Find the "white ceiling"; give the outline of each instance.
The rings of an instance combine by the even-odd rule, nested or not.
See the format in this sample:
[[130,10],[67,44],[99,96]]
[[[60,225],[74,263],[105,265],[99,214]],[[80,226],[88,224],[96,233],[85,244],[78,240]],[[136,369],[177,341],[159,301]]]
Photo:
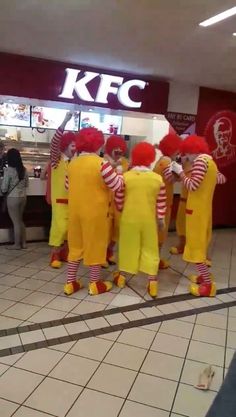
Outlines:
[[47,0],[0,0],[0,51],[53,59],[146,75],[150,75],[172,80],[184,81],[194,84],[233,91],[236,91],[236,37],[231,36],[236,30],[236,16],[208,28],[199,27],[198,23],[235,5],[235,0]]

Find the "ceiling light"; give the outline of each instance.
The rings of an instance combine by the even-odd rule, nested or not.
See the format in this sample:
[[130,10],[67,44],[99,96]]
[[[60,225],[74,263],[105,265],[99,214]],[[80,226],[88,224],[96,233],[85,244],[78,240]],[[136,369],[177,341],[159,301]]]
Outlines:
[[236,33],[235,31],[232,35],[236,37]]
[[236,14],[236,7],[233,7],[229,9],[208,19],[198,24],[201,26],[206,27],[212,25],[232,16]]

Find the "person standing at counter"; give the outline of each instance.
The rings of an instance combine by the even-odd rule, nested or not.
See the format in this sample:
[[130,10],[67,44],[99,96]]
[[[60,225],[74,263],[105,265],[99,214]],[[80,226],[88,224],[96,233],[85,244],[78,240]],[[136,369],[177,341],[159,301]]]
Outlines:
[[61,125],[57,130],[52,140],[50,150],[51,174],[51,195],[52,217],[49,241],[49,245],[53,247],[52,251],[50,264],[52,268],[60,268],[63,261],[67,261],[68,251],[67,241],[68,221],[68,193],[65,187],[65,183],[67,175],[69,162],[73,157],[76,151],[75,138],[75,134],[71,132],[64,133],[67,124],[72,117],[72,113],[68,112],[66,115],[64,120]]
[[14,244],[7,249],[26,249],[26,233],[25,226],[23,220],[23,216],[27,198],[26,193],[27,188],[29,183],[28,174],[26,169],[23,165],[20,153],[17,149],[13,148],[7,152],[7,157],[8,167],[4,169],[4,174],[2,182],[1,189],[2,193],[6,196],[7,202],[7,207],[10,218],[13,224],[14,232]]
[[4,142],[1,139],[0,141],[0,177],[2,177],[4,173],[4,169],[7,165],[7,155],[6,155]]

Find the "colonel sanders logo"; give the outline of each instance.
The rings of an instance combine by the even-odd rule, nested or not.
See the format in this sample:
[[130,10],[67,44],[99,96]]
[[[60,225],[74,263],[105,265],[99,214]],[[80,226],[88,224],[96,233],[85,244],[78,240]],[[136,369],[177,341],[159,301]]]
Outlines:
[[206,128],[205,135],[206,139],[208,143],[213,157],[219,167],[227,166],[231,164],[236,161],[236,113],[229,111],[223,111],[218,113],[211,118]]

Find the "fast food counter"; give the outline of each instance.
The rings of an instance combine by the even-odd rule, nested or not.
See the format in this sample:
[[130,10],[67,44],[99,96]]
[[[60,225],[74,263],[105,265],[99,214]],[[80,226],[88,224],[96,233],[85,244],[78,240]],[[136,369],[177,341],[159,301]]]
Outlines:
[[[43,181],[37,178],[29,177],[29,187],[27,190],[27,203],[25,212],[24,219],[26,225],[27,241],[37,241],[47,239],[50,226],[51,216],[51,207],[47,203],[45,199],[46,181]],[[1,211],[0,218],[0,243],[7,243],[12,241],[12,224],[8,214]],[[2,196],[0,196],[0,207],[2,202]]]

